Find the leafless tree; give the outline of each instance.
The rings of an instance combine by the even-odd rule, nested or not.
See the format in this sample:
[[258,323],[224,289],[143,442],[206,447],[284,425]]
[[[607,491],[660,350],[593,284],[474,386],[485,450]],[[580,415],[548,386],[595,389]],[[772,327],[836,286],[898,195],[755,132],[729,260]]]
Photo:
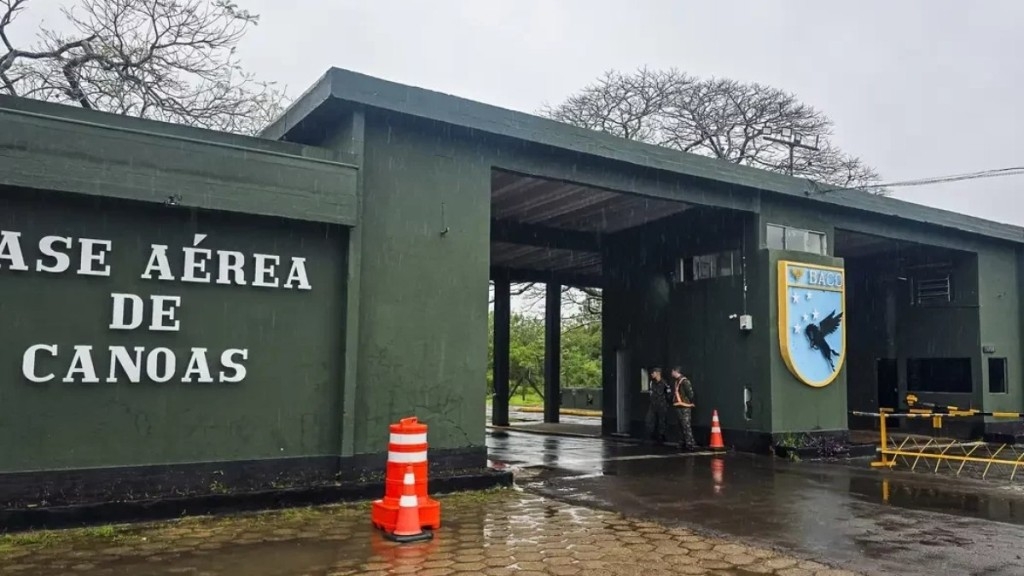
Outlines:
[[29,0],[0,0],[0,93],[78,105],[84,108],[246,134],[255,134],[281,111],[285,95],[271,83],[261,82],[242,69],[235,47],[249,28],[258,23],[258,16],[240,8],[230,0],[75,0],[73,4],[62,8],[68,31],[39,29],[35,45],[20,47],[12,39],[17,16],[28,6]]
[[831,140],[833,123],[825,114],[799,100],[793,94],[768,86],[725,79],[701,79],[676,70],[660,71],[643,68],[628,74],[612,71],[558,105],[545,107],[541,113],[555,120],[661,146],[778,172],[789,172],[789,149],[764,138],[766,130],[777,132],[788,128],[806,138],[819,138],[818,150],[795,148],[792,174],[833,186],[869,188],[879,180],[876,172],[859,159],[840,150]]

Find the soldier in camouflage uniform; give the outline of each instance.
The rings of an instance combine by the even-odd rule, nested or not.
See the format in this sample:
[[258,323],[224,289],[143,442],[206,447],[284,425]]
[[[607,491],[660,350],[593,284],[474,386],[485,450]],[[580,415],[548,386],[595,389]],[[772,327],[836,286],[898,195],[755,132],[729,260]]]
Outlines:
[[650,402],[646,420],[647,430],[649,439],[654,442],[665,442],[667,435],[667,421],[669,390],[667,383],[663,380],[660,367],[653,367],[650,371],[650,378],[648,382],[648,389]]
[[694,439],[692,429],[692,410],[694,406],[694,393],[692,384],[681,372],[681,367],[677,366],[671,370],[672,382],[671,386],[672,394],[672,406],[680,428],[681,439],[680,450],[691,451],[697,450],[697,445]]

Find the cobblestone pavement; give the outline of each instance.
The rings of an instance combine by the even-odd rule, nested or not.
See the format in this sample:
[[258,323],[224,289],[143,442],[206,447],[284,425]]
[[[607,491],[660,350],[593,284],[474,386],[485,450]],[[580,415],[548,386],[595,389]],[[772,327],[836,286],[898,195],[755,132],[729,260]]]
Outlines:
[[818,563],[802,561],[772,551],[705,537],[682,529],[667,529],[652,522],[630,520],[612,513],[562,504],[523,492],[507,491],[459,495],[442,499],[444,525],[432,542],[403,545],[390,544],[369,526],[369,505],[332,506],[218,518],[198,518],[126,527],[104,527],[70,531],[33,533],[0,537],[0,574],[35,576],[62,574],[137,576],[150,575],[184,575],[295,576],[415,574],[419,576],[438,576],[459,574],[536,576],[695,575],[857,576],[850,572],[834,570]]

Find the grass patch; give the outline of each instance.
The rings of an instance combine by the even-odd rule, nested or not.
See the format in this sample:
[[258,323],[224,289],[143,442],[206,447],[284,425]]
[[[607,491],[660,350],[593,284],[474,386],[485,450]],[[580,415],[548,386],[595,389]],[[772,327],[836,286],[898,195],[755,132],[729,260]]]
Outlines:
[[473,506],[477,506],[515,497],[517,493],[511,489],[500,487],[485,490],[461,492],[437,496],[437,499],[442,502],[442,506],[448,506],[458,508]]
[[0,558],[18,551],[32,551],[70,544],[81,545],[116,544],[140,539],[135,530],[123,525],[103,525],[92,527],[64,530],[46,530],[0,535]]

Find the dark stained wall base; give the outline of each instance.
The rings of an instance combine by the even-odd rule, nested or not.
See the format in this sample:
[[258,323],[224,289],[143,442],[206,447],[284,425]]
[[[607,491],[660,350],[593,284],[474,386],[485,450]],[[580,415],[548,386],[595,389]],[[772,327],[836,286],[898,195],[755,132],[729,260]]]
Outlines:
[[[328,456],[222,462],[9,473],[0,475],[0,509],[9,512],[20,509],[65,507],[117,502],[145,507],[164,500],[221,497],[229,499],[255,493],[313,490],[340,490],[339,485],[379,484],[383,478],[387,456],[382,453],[343,458]],[[486,447],[434,451],[429,453],[431,483],[467,473],[480,474],[486,469]]]
[[[724,443],[728,449],[743,452],[761,454],[773,454],[775,442],[782,440],[785,434],[773,434],[760,431],[723,428],[722,431]],[[817,431],[801,432],[800,436],[816,438],[826,438],[842,444],[849,444],[849,432],[845,430],[834,431]],[[702,425],[693,425],[693,433],[698,445],[703,446],[708,446],[710,442],[710,426]],[[838,457],[862,457],[874,453],[874,445],[869,446],[851,446],[849,452]],[[634,433],[632,437],[637,440],[646,440],[646,434],[643,423],[633,421],[633,428]]]
[[[275,489],[243,493],[199,495],[188,497],[120,502],[109,502],[40,508],[0,509],[0,525],[8,532],[44,529],[60,529],[102,524],[165,520],[193,515],[255,511],[373,499],[381,496],[384,489],[382,479],[371,482],[347,482],[338,484],[287,489]],[[512,472],[487,469],[432,477],[428,487],[432,495],[512,486],[513,480]]]
[[1024,442],[1024,422],[1018,421],[1005,421],[1003,422],[988,422],[983,425],[983,438],[986,442],[1018,444]]

